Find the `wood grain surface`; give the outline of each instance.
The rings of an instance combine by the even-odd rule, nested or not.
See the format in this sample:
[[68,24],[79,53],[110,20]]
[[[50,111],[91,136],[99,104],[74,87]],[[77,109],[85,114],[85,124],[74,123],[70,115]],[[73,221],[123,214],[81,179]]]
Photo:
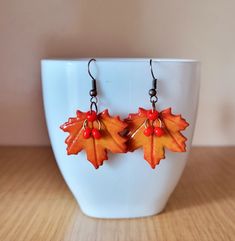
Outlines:
[[156,216],[146,218],[114,220],[93,219],[83,215],[63,180],[56,165],[51,149],[47,147],[0,147],[0,241],[78,241],[141,241],[150,240],[163,241],[208,241],[235,240],[235,147],[201,147],[193,148],[187,166],[179,184],[172,195],[164,212]]

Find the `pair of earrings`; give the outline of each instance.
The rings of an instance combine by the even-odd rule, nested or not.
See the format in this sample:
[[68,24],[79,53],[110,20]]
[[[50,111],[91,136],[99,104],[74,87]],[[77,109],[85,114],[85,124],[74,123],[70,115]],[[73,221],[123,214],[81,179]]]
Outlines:
[[171,107],[160,112],[156,108],[156,104],[158,100],[157,93],[157,79],[154,75],[152,65],[152,58],[150,61],[150,67],[153,80],[152,87],[149,91],[150,100],[152,108],[148,110],[139,107],[138,113],[130,114],[126,119],[122,120],[117,116],[114,117],[110,116],[107,109],[99,113],[97,104],[98,102],[97,95],[96,80],[90,72],[90,63],[97,60],[91,59],[88,63],[88,73],[92,80],[92,88],[89,93],[90,95],[90,110],[86,112],[77,111],[76,117],[70,119],[59,127],[65,132],[70,133],[65,142],[67,145],[67,154],[77,154],[84,149],[87,155],[87,159],[91,162],[96,169],[103,164],[104,160],[108,160],[107,149],[113,153],[125,153],[129,151],[133,152],[135,150],[142,147],[144,151],[144,158],[154,169],[160,160],[165,158],[165,148],[175,152],[186,152],[186,138],[181,133],[189,124],[179,115],[172,114]]

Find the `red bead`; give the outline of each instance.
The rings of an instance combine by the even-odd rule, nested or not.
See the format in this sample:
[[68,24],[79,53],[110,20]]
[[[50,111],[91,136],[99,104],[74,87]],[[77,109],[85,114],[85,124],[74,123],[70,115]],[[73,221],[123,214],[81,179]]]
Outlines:
[[153,121],[157,119],[159,114],[160,113],[156,110],[150,110],[147,112],[147,116],[149,120],[153,120]]
[[101,138],[101,134],[99,130],[95,128],[92,130],[92,134],[95,139],[100,139]]
[[84,129],[86,130],[83,131],[83,136],[86,140],[87,139],[91,136],[91,128],[88,127]]
[[147,136],[149,136],[153,134],[153,130],[154,131],[152,126],[148,126],[144,131],[144,135]]
[[86,117],[88,121],[92,122],[96,120],[97,119],[97,115],[95,111],[91,110],[93,111],[89,111],[86,113]]
[[154,130],[154,134],[159,137],[163,136],[165,133],[163,129],[159,127],[155,127]]

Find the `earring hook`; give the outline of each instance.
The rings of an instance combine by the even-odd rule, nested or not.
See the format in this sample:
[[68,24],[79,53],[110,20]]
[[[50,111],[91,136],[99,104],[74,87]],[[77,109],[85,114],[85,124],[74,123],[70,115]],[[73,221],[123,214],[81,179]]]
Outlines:
[[154,80],[158,80],[157,79],[154,74],[153,70],[152,63],[153,62],[151,58],[150,61],[150,66],[151,74]]
[[90,71],[90,65],[92,61],[96,61],[97,60],[93,58],[89,60],[88,65],[88,72],[89,76],[93,79],[91,80],[95,80],[95,79],[92,75]]
[[93,76],[90,71],[90,65],[92,61],[96,61],[97,60],[93,58],[89,60],[88,65],[88,73],[92,80],[92,88],[89,93],[91,97],[90,102],[90,112],[92,112],[94,106],[95,109],[96,114],[98,112],[97,101],[98,103],[97,95],[96,80]]
[[96,80],[93,76],[90,71],[90,65],[92,61],[96,61],[97,60],[93,58],[89,60],[88,65],[88,73],[92,80],[92,89],[90,91],[90,96],[92,97],[96,97],[97,95]]
[[150,59],[150,69],[153,80],[152,83],[152,87],[149,91],[150,99],[151,104],[152,102],[152,109],[155,110],[155,105],[158,100],[157,93],[157,79],[154,75],[152,64],[152,59]]

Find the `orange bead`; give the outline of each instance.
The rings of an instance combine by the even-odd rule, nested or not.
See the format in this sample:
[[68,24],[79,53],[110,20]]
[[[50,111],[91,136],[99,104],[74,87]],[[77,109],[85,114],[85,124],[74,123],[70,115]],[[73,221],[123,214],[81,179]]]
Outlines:
[[144,131],[144,135],[147,136],[151,136],[153,134],[153,130],[154,131],[152,126],[148,126]]
[[85,130],[83,132],[83,136],[86,140],[87,139],[91,136],[91,129],[89,127],[85,128]]
[[153,121],[157,119],[159,114],[160,113],[156,110],[150,110],[147,112],[147,116],[149,120],[153,120]]
[[92,134],[95,139],[100,139],[101,138],[101,134],[99,130],[95,128],[92,130]]
[[154,134],[159,137],[163,136],[165,133],[163,129],[159,127],[155,127],[154,130]]
[[91,110],[93,111],[89,111],[86,113],[86,117],[88,121],[92,122],[96,120],[97,119],[97,115],[95,111]]

